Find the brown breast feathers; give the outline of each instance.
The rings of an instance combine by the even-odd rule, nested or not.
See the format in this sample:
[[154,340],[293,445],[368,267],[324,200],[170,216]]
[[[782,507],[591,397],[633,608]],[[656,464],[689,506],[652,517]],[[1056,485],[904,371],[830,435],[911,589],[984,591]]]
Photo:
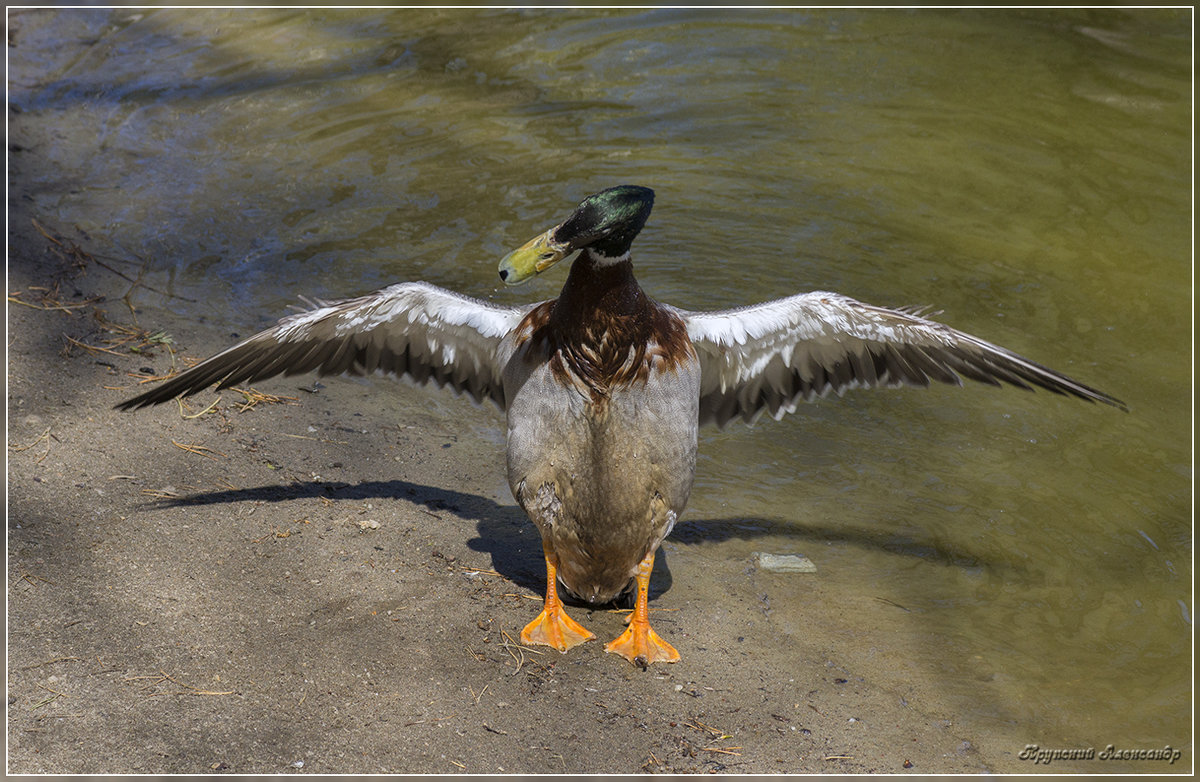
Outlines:
[[646,296],[634,278],[630,261],[604,265],[597,264],[585,254],[576,259],[559,298],[539,305],[526,316],[516,330],[518,346],[531,340],[539,353],[546,356],[555,377],[565,385],[577,385],[596,404],[614,390],[647,381],[652,370],[672,372],[695,355],[682,320]]

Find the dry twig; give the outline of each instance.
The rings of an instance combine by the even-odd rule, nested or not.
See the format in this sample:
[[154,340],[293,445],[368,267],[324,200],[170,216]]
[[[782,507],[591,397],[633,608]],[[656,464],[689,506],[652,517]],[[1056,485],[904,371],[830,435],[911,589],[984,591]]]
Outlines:
[[149,679],[153,680],[142,690],[147,689],[167,681],[184,688],[183,690],[168,692],[149,692],[148,697],[164,695],[218,696],[237,694],[236,691],[220,691],[202,690],[180,681],[161,669],[157,675],[149,675],[125,677],[124,681],[132,681]]
[[50,448],[50,441],[53,436],[51,433],[51,427],[48,426],[39,436],[29,443],[25,445],[16,445],[11,443],[8,445],[9,449],[15,452],[21,452],[28,450],[44,440],[46,443],[46,449],[44,453],[36,459],[37,464],[41,462],[48,456]]
[[65,657],[58,657],[39,663],[21,668],[20,670],[25,671],[34,669],[59,662],[74,661],[78,661],[84,659],[84,658],[73,656],[67,656]]
[[682,724],[698,731],[711,733],[715,738],[720,739],[732,738],[732,735],[694,719],[691,721],[683,721]]
[[76,309],[81,309],[97,302],[101,299],[98,297],[72,304],[65,304],[49,298],[44,298],[40,304],[35,304],[19,299],[20,291],[10,294],[7,298],[8,302],[22,305],[34,309],[45,311],[57,310],[67,312]]
[[157,499],[163,499],[165,500],[176,499],[181,496],[178,493],[171,491],[159,489],[143,489],[141,493]]
[[259,404],[298,404],[298,398],[278,395],[267,394],[253,389],[232,388],[231,390],[241,394],[245,397],[245,401],[238,409],[239,413],[244,412],[251,409]]
[[185,414],[183,402],[181,398],[176,398],[180,415],[184,419],[189,420],[199,418],[215,410],[220,402],[222,397],[217,397],[209,406],[198,412],[193,414]]
[[489,575],[503,577],[498,571],[483,568],[464,566],[460,566],[457,568],[471,574]]
[[110,349],[89,345],[73,338],[65,334],[63,336],[68,342],[93,353],[105,353],[116,356],[122,356],[122,354]]
[[218,454],[226,458],[230,458],[225,454],[214,450],[201,445],[191,444],[182,444],[173,439],[171,439],[172,444],[181,449],[210,459],[216,460],[216,456],[211,454]]
[[37,586],[33,579],[55,586],[54,582],[39,576],[26,572],[21,575],[19,580],[27,581],[32,586],[36,587]]

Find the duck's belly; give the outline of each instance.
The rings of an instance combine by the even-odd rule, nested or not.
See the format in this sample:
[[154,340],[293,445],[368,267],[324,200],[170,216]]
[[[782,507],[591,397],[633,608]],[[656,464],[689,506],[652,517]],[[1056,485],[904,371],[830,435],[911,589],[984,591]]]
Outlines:
[[674,372],[652,373],[646,382],[611,391],[600,403],[592,403],[574,387],[563,386],[544,364],[532,371],[508,396],[508,476],[513,495],[537,525],[556,559],[560,581],[577,596],[596,603],[609,602],[627,587],[639,562],[662,542],[686,504],[694,476],[698,421],[699,368],[687,363]]

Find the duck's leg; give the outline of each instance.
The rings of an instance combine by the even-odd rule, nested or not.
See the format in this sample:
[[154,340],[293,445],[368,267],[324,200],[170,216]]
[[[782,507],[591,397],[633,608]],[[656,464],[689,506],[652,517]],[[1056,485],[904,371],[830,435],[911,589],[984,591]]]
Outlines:
[[544,607],[541,613],[523,629],[520,636],[523,643],[546,645],[565,653],[568,649],[597,637],[567,615],[557,594],[557,570],[552,552],[544,540],[543,545],[547,575],[547,586]]
[[644,667],[653,662],[678,662],[681,658],[676,649],[657,635],[650,626],[648,619],[648,586],[654,560],[653,550],[638,565],[635,577],[637,586],[637,591],[635,607],[628,620],[628,627],[621,636],[606,645],[605,651],[618,654],[635,664]]

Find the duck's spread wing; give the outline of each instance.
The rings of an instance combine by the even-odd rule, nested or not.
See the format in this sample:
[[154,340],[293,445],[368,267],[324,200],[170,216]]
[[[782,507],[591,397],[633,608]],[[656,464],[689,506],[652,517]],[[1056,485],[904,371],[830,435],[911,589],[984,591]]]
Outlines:
[[684,321],[702,366],[700,421],[721,426],[737,416],[750,423],[765,410],[777,419],[795,410],[800,399],[810,400],[833,391],[840,395],[847,388],[909,385],[928,386],[931,379],[960,386],[962,376],[993,385],[1008,383],[1027,390],[1035,386],[1092,401],[1098,401],[1126,409],[1120,401],[1008,350],[907,311],[872,306],[835,293],[813,292],[743,308],[711,312],[676,311]]
[[476,401],[491,400],[504,410],[501,343],[532,306],[501,307],[424,283],[401,283],[362,297],[329,303],[282,319],[277,324],[212,357],[140,395],[116,405],[121,409],[134,409],[193,394],[215,383],[221,389],[242,383],[256,382],[279,374],[292,375],[314,371],[322,375],[385,373],[406,376],[419,383],[431,381],[471,395]]

